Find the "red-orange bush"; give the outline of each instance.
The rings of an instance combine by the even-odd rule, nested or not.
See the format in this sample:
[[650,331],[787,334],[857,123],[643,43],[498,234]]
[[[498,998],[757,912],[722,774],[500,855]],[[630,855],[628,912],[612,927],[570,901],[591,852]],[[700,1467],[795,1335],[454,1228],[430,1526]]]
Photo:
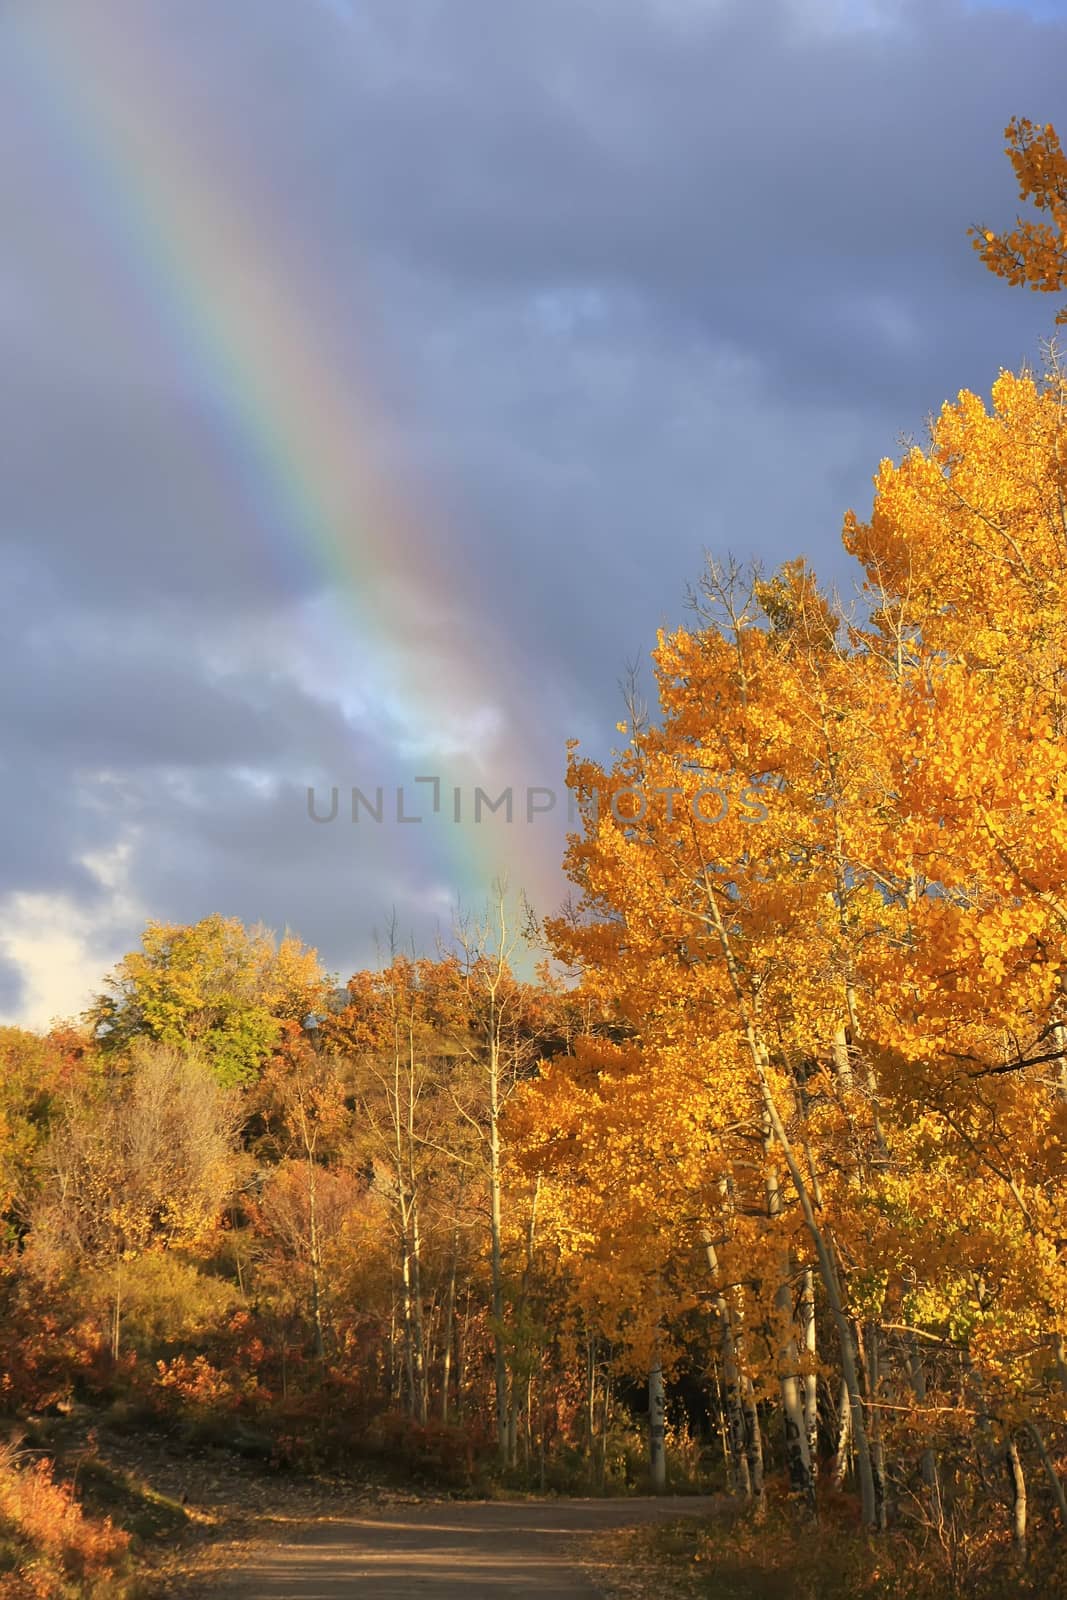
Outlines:
[[123,1356],[117,1364],[112,1360],[106,1335],[97,1321],[57,1295],[47,1311],[31,1301],[25,1286],[16,1286],[10,1273],[0,1278],[0,1413],[41,1411],[73,1397],[108,1399],[128,1384],[135,1363],[132,1354]]
[[0,1600],[65,1600],[73,1592],[89,1595],[111,1593],[125,1566],[130,1536],[113,1526],[110,1519],[87,1518],[75,1499],[71,1486],[55,1480],[52,1463],[44,1459],[21,1465],[12,1446],[0,1447]]

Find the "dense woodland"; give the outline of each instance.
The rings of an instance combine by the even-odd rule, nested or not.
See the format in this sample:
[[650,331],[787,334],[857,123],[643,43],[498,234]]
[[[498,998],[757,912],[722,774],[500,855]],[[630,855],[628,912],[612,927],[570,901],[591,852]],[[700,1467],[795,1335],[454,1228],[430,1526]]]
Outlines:
[[[303,945],[215,916],[188,928],[151,924],[86,1017],[41,1037],[11,1028],[0,1034],[1,1402],[13,1419],[88,1404],[115,1421],[233,1445],[276,1469],[380,1464],[439,1485],[552,1489],[718,1487],[748,1506],[755,1541],[824,1520],[857,1593],[1049,1593],[1065,1578],[1067,1431],[1067,379],[1053,357],[1046,377],[1001,375],[988,404],[965,392],[934,420],[927,444],[879,467],[871,520],[846,517],[843,542],[860,569],[860,599],[845,607],[800,560],[769,576],[709,561],[685,627],[657,642],[654,706],[632,691],[614,759],[600,766],[571,749],[569,779],[584,820],[566,853],[573,898],[565,912],[519,934],[502,892],[432,957],[399,950],[341,986]],[[1052,134],[1021,122],[1008,131],[1023,192],[1044,201],[1060,232],[976,236],[993,270],[1052,289],[1067,275],[1067,167]]]

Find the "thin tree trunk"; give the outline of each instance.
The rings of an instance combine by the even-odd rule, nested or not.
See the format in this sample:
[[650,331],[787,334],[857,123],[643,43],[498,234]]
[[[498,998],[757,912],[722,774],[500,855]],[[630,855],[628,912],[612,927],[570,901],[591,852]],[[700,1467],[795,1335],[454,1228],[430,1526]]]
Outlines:
[[648,1375],[649,1425],[650,1475],[653,1493],[663,1493],[666,1488],[665,1415],[665,1399],[662,1366],[657,1358]]
[[1067,1103],[1067,1030],[1062,1023],[1056,1023],[1052,1029],[1052,1036],[1056,1050],[1060,1052],[1060,1058],[1058,1080],[1058,1097],[1061,1103]]
[[838,1407],[838,1420],[836,1444],[831,1473],[831,1480],[835,1489],[839,1491],[843,1488],[847,1476],[850,1452],[852,1411],[847,1380],[842,1378]]
[[400,1254],[402,1324],[404,1335],[404,1370],[407,1382],[408,1413],[417,1421],[426,1422],[425,1410],[420,1413],[423,1392],[422,1373],[422,1309],[416,1262],[418,1240],[415,1226],[415,1202],[411,1183],[412,1135],[411,1117],[414,1093],[410,1022],[409,1015],[406,1086],[403,1075],[404,1050],[401,1039],[401,1017],[394,991],[392,1082],[390,1086],[391,1142],[391,1162],[396,1189],[397,1220]]
[[509,1464],[508,1391],[504,1320],[501,1155],[499,1125],[499,1046],[494,1024],[490,1039],[489,1087],[489,1154],[491,1273],[493,1324],[494,1384],[498,1454],[502,1465]]
[[982,1379],[972,1363],[969,1352],[965,1350],[961,1355],[965,1391],[973,1401],[975,1412],[975,1431],[976,1457],[979,1476],[985,1489],[990,1491],[992,1477],[997,1465],[997,1454]]
[[877,1506],[877,1523],[879,1531],[886,1531],[888,1510],[887,1499],[887,1478],[885,1466],[883,1433],[879,1405],[879,1395],[881,1387],[880,1344],[880,1333],[876,1323],[868,1323],[865,1340],[868,1396],[871,1410],[870,1447]]
[[542,1365],[538,1367],[538,1441],[539,1463],[539,1491],[544,1494],[546,1486],[546,1411],[544,1391],[544,1370]]
[[397,1321],[395,1287],[394,1283],[391,1296],[389,1334],[386,1352],[386,1383],[390,1406],[397,1400],[399,1384],[396,1355],[396,1325]]
[[464,1400],[466,1385],[466,1368],[469,1337],[471,1288],[468,1283],[463,1317],[457,1321],[456,1337],[455,1380],[455,1398],[457,1415],[462,1414],[464,1410]]
[[411,1278],[414,1344],[413,1359],[415,1390],[415,1418],[420,1423],[426,1423],[428,1415],[428,1380],[421,1272],[421,1232],[417,1207],[413,1201],[411,1207]]
[[1067,1392],[1067,1345],[1062,1334],[1058,1333],[1053,1336],[1053,1346],[1058,1374],[1062,1388]]
[[745,1430],[747,1469],[753,1498],[762,1509],[765,1489],[761,1426],[751,1377],[746,1371],[742,1378],[742,1405],[745,1421]]
[[1019,1564],[1025,1564],[1027,1557],[1027,1491],[1024,1473],[1014,1437],[1009,1437],[1005,1454],[1012,1501],[1012,1526],[1013,1540]]
[[[791,1492],[802,1497],[810,1510],[815,1510],[815,1491],[799,1377],[799,1359],[794,1323],[790,1256],[786,1252],[774,1301],[779,1322],[778,1349],[779,1389],[782,1407],[787,1468]],[[769,1115],[766,1115],[764,1128],[765,1180],[768,1218],[773,1222],[781,1217],[782,1201],[777,1165],[773,1162],[774,1137]]]
[[[915,1397],[920,1407],[924,1405],[926,1398],[926,1390],[925,1375],[921,1355],[913,1337],[909,1342],[908,1362],[910,1379]],[[924,1485],[933,1496],[938,1497],[939,1491],[936,1458],[932,1447],[928,1446],[923,1449],[921,1460],[921,1472]]]
[[325,1363],[325,1347],[321,1299],[321,1256],[318,1226],[316,1168],[310,1148],[307,1153],[309,1225],[309,1251],[311,1274],[311,1307],[315,1354],[320,1364]]
[[805,1356],[808,1368],[804,1378],[804,1420],[808,1443],[810,1468],[813,1479],[818,1475],[818,1378],[815,1364],[817,1355],[814,1274],[812,1268],[806,1268],[803,1276],[801,1302],[801,1322]]
[[455,1304],[458,1246],[458,1230],[455,1230],[453,1240],[442,1342],[441,1421],[446,1424],[449,1419],[449,1394],[452,1360],[453,1333],[455,1318]]
[[406,1224],[402,1221],[401,1250],[401,1305],[404,1336],[404,1370],[407,1382],[408,1409],[414,1418],[416,1412],[416,1397],[417,1391],[414,1350],[413,1303],[411,1280],[410,1255]]
[[732,1494],[736,1492],[736,1476],[724,1398],[724,1384],[719,1374],[718,1365],[713,1354],[712,1359],[712,1376],[719,1436],[722,1447],[727,1486],[727,1490]]
[[807,1426],[798,1371],[799,1361],[797,1343],[793,1326],[793,1296],[788,1276],[784,1276],[774,1298],[782,1330],[779,1345],[779,1390],[782,1407],[786,1456],[791,1491],[802,1498],[810,1511],[815,1510],[815,1485],[809,1450]]
[[244,1298],[246,1294],[246,1289],[238,1237],[239,1231],[237,1225],[237,1210],[236,1205],[231,1203],[230,1209],[230,1235],[233,1242],[233,1255],[239,1290],[240,1295]]
[[603,1490],[606,1480],[606,1463],[607,1439],[612,1403],[612,1379],[610,1367],[606,1361],[604,1368],[603,1387],[603,1400],[601,1414],[601,1423],[599,1433],[597,1475],[598,1486]]
[[422,1282],[421,1226],[416,1156],[417,1142],[416,1132],[417,1068],[413,1010],[409,1007],[407,1023],[406,1107],[405,1124],[406,1146],[401,1179],[406,1188],[411,1248],[411,1281],[414,1341],[414,1377],[415,1385],[414,1408],[416,1420],[423,1424],[428,1420],[429,1402],[429,1382]]
[[818,1222],[788,1135],[777,1111],[764,1065],[759,1055],[760,1048],[753,1037],[751,1044],[756,1056],[761,1089],[772,1127],[786,1160],[816,1252],[821,1276],[837,1332],[843,1373],[848,1384],[851,1414],[851,1429],[861,1491],[862,1514],[865,1527],[877,1528],[879,1524],[877,1497],[851,1329],[845,1310],[836,1271],[827,1240]]
[[721,1286],[718,1258],[709,1231],[706,1227],[703,1231],[704,1248],[715,1288],[715,1307],[720,1329],[729,1449],[737,1484],[747,1499],[753,1492],[752,1479],[746,1446],[746,1422],[744,1409],[741,1376],[730,1308]]
[[841,1026],[833,1033],[832,1052],[834,1067],[834,1074],[838,1088],[844,1097],[853,1091],[853,1075],[847,1040],[847,1032],[845,1027]]
[[585,1429],[588,1459],[592,1470],[594,1461],[596,1432],[595,1417],[595,1380],[594,1342],[591,1334],[587,1334],[586,1347],[587,1364],[585,1406]]

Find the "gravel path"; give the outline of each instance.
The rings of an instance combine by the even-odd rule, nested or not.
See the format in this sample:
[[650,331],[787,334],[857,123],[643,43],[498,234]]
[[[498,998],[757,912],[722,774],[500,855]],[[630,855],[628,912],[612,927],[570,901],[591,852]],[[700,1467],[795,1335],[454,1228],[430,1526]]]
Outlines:
[[217,1592],[233,1600],[434,1600],[488,1600],[495,1596],[587,1600],[598,1593],[592,1572],[583,1565],[584,1535],[709,1511],[712,1502],[691,1497],[666,1497],[659,1499],[463,1503],[455,1502],[394,1506],[338,1517],[305,1529],[292,1541],[256,1550],[246,1567]]

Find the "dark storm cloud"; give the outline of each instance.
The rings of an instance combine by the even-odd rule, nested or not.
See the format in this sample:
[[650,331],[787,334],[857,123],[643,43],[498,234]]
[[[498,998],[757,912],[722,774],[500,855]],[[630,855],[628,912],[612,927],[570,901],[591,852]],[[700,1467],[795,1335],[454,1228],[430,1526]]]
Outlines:
[[[1012,113],[1067,123],[1062,80],[1067,24],[939,0],[883,7],[885,27],[851,25],[867,7],[766,0],[463,0],[192,4],[152,7],[191,159],[276,223],[278,246],[307,268],[336,357],[372,398],[374,445],[398,482],[416,480],[431,511],[426,527],[464,578],[478,660],[508,654],[515,724],[551,752],[570,735],[610,744],[619,672],[682,607],[705,546],[774,562],[802,552],[835,579],[851,578],[837,541],[845,507],[867,510],[876,462],[964,384],[986,392],[999,367],[1034,357],[1053,307],[990,279],[969,249],[968,224],[1010,222],[1017,204],[1000,134]],[[5,686],[0,888],[63,894],[105,909],[109,889],[90,859],[125,844],[128,895],[112,917],[111,939],[134,937],[129,901],[172,920],[218,911],[295,927],[339,967],[370,954],[369,931],[392,907],[432,936],[441,878],[429,844],[313,827],[304,814],[305,785],[405,779],[399,730],[372,697],[354,711],[301,653],[320,572],[276,560],[292,533],[259,494],[247,443],[198,376],[55,134],[56,117],[22,81],[10,14],[0,26],[0,200],[10,224],[0,278],[1,669]],[[135,27],[141,0],[108,0]]]
[[131,625],[127,632],[79,631],[73,624],[64,634],[48,638],[37,628],[14,649],[9,641],[0,642],[0,672],[22,683],[7,712],[8,745],[26,753],[42,747],[80,768],[137,771],[182,768],[272,767],[281,748],[306,765],[324,760],[351,745],[358,732],[335,705],[305,692],[281,672],[274,675],[214,671],[175,634],[152,637]]
[[[157,800],[137,871],[140,887],[151,903],[165,903],[174,921],[193,921],[219,907],[221,885],[227,913],[277,928],[290,927],[319,948],[325,958],[340,965],[375,960],[375,934],[383,935],[395,909],[404,939],[415,932],[421,941],[433,940],[438,925],[447,933],[450,918],[445,905],[427,907],[427,891],[432,885],[432,864],[405,840],[401,849],[389,823],[350,823],[350,792],[342,782],[336,821],[317,825],[308,818],[306,786],[292,781],[281,783],[274,792],[256,797],[239,783],[219,781],[204,793],[198,815],[191,819],[187,804]],[[329,815],[331,785],[324,781],[316,787],[319,815]]]
[[[898,6],[895,28],[828,31],[803,22],[821,7],[746,1],[667,8],[648,0],[461,7],[369,0],[334,71],[350,73],[351,93],[334,114],[334,151],[357,154],[306,174],[308,199],[325,194],[340,227],[355,218],[369,247],[398,255],[421,272],[447,275],[458,294],[530,292],[575,285],[623,289],[643,299],[664,322],[661,337],[713,339],[757,355],[790,386],[869,397],[872,361],[885,363],[882,384],[914,386],[962,348],[978,307],[996,305],[1003,324],[1028,337],[1033,322],[979,273],[964,236],[966,225],[1010,204],[1014,188],[998,147],[1008,112],[1023,105],[1040,120],[1062,104],[1062,57],[1067,27],[1039,26],[1019,12],[973,13],[951,0]],[[918,319],[914,348],[891,332],[894,306]],[[942,315],[948,295],[962,298],[955,315]]]

